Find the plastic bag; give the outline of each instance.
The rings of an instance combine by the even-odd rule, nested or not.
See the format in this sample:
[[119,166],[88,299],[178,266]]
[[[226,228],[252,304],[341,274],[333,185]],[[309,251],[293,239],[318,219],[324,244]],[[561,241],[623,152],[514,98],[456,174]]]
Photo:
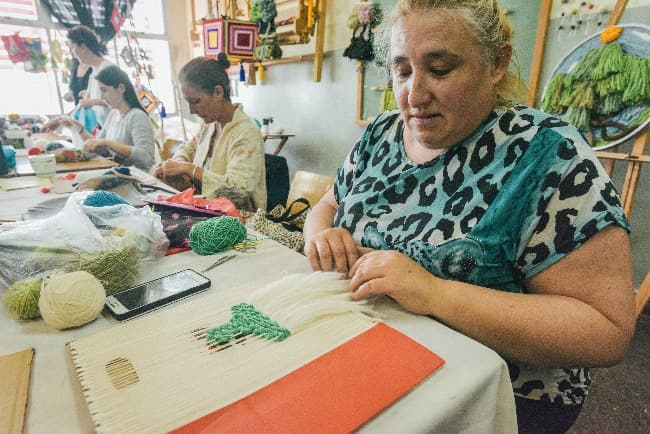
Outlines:
[[[87,206],[82,203],[93,192],[76,192],[71,195],[61,211],[48,218],[10,223],[0,226],[0,288],[5,288],[18,280],[43,276],[54,270],[75,271],[83,269],[93,274],[109,272],[123,261],[123,273],[130,270],[129,280],[135,280],[141,260],[157,260],[165,255],[169,242],[164,233],[160,217],[148,208],[135,208],[129,205],[116,205],[100,207]],[[108,292],[125,288],[115,287],[125,284],[124,275],[118,276],[120,270],[116,270],[116,283],[96,276],[104,285]]]
[[[84,129],[89,133],[94,135],[97,128],[99,124],[95,111],[91,108],[87,109],[81,107],[77,107],[74,111],[72,115],[73,118],[84,125]],[[75,141],[73,136],[73,138],[73,144]]]

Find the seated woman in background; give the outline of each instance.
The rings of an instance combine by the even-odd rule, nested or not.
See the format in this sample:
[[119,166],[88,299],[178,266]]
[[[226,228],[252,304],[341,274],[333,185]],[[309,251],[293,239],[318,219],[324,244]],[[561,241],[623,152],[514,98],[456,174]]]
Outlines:
[[259,208],[266,209],[266,182],[264,156],[264,144],[260,130],[244,112],[241,104],[233,104],[230,100],[230,90],[229,79],[226,70],[230,65],[225,54],[220,52],[217,59],[198,57],[185,64],[178,75],[183,96],[188,103],[190,112],[200,117],[203,122],[197,135],[191,142],[185,144],[168,160],[155,170],[154,175],[164,182],[180,190],[194,186],[207,198],[222,196],[229,198],[240,210],[255,211]]
[[370,124],[341,167],[334,186],[308,215],[305,226],[306,253],[314,270],[337,270],[349,274],[354,300],[377,294],[387,294],[408,311],[433,317],[488,346],[508,360],[521,433],[566,432],[578,415],[591,381],[587,367],[613,365],[624,357],[635,326],[628,224],[616,191],[589,145],[576,128],[541,111],[511,103],[518,76],[509,70],[512,50],[511,29],[495,0],[400,0],[396,6],[389,27],[391,31],[389,60],[398,109],[384,113]]
[[101,96],[112,109],[109,113],[101,130],[95,138],[85,130],[82,124],[66,116],[57,117],[44,125],[44,131],[51,131],[63,126],[76,129],[85,141],[83,151],[111,158],[122,165],[135,166],[143,170],[148,171],[154,163],[155,148],[153,130],[149,117],[138,100],[135,91],[127,74],[116,66],[110,66],[103,69],[95,78],[99,85]]

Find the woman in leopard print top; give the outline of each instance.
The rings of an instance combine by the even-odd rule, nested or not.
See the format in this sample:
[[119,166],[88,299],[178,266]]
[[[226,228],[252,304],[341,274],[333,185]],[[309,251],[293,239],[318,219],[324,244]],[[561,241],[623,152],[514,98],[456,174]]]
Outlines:
[[380,115],[367,129],[339,170],[336,183],[308,216],[305,228],[306,253],[315,271],[336,269],[349,275],[354,299],[386,293],[407,310],[433,317],[496,350],[508,361],[516,399],[520,432],[565,432],[580,412],[590,381],[587,367],[612,365],[623,358],[634,330],[632,271],[627,223],[614,187],[583,136],[573,126],[540,111],[513,104],[507,96],[515,77],[509,70],[511,55],[510,28],[494,0],[401,0],[393,15],[389,62],[399,109]]

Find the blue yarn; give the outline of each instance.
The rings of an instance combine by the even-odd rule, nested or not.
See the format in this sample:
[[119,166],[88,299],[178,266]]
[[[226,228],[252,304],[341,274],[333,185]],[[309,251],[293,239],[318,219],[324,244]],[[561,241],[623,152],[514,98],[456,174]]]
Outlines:
[[45,147],[45,151],[48,152],[52,152],[65,147],[64,146],[64,145],[59,142],[49,142]]
[[123,175],[130,176],[131,174],[129,167],[123,166],[119,166],[117,167],[112,169],[105,172],[104,174],[109,175],[114,174],[114,170],[115,171]]
[[8,168],[14,168],[16,165],[16,152],[14,147],[10,145],[2,145],[2,151],[4,154]]
[[83,203],[83,205],[95,207],[100,207],[116,205],[125,204],[129,204],[125,200],[115,193],[113,192],[100,190],[94,192],[87,196]]

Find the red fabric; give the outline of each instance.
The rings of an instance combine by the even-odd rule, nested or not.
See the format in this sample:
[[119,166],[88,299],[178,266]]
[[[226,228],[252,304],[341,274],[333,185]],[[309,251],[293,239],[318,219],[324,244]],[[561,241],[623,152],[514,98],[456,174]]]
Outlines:
[[167,197],[160,195],[157,197],[157,201],[161,201],[175,203],[192,206],[201,209],[205,209],[223,212],[226,215],[234,217],[241,218],[239,213],[234,203],[227,198],[222,196],[212,199],[208,199],[194,196],[195,192],[195,187],[191,187],[173,196]]
[[118,33],[123,24],[125,20],[123,16],[120,13],[116,5],[113,9],[110,19],[110,21],[116,33]]
[[169,247],[167,250],[166,255],[164,256],[169,256],[174,254],[181,253],[192,249],[185,247]]
[[[232,404],[203,417],[172,432],[177,434],[200,433],[311,433],[353,432],[409,391],[445,363],[438,356],[408,337],[384,324],[377,324],[367,331],[260,390]],[[215,384],[215,394],[220,390]]]
[[9,59],[14,63],[24,62],[30,60],[29,54],[25,45],[24,40],[20,37],[18,33],[13,34],[15,35],[3,36],[1,37],[3,41],[6,50],[8,54]]

